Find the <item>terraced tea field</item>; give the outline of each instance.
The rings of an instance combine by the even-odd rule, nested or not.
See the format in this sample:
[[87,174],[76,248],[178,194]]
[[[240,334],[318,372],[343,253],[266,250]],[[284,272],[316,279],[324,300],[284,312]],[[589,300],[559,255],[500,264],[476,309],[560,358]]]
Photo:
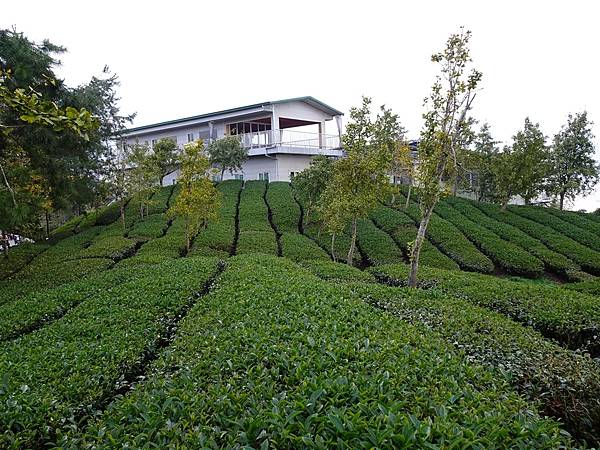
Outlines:
[[406,288],[408,256],[420,214],[414,195],[407,208],[403,196],[382,204],[358,224],[358,254],[353,267],[337,262],[346,256],[351,238],[346,232],[334,240],[316,223],[306,221],[289,184],[229,181],[217,185],[222,197],[219,220],[198,233],[188,254],[185,249],[184,223],[166,218],[166,211],[178,193],[176,187],[165,187],[152,197],[148,217],[139,218],[139,199],[131,198],[127,205],[125,233],[114,205],[74,219],[56,230],[48,243],[21,245],[0,263],[0,448],[454,448],[573,448],[600,445],[600,277],[600,222],[589,215],[513,205],[503,212],[496,206],[450,197],[437,206],[424,244],[418,290]]

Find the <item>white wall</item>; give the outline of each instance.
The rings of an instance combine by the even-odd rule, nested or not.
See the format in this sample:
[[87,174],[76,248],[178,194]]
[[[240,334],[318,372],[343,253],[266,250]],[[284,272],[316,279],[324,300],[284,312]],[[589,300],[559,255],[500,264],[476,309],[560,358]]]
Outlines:
[[281,117],[298,119],[310,121],[319,122],[327,120],[331,120],[331,116],[322,111],[303,102],[299,101],[293,101],[295,102],[283,103],[274,105],[275,113],[276,117]]
[[278,154],[277,157],[277,165],[278,179],[272,181],[291,181],[290,171],[296,174],[309,167],[312,156],[306,155]]
[[224,179],[233,179],[235,174],[243,174],[244,180],[259,180],[259,173],[269,172],[269,181],[277,181],[277,160],[274,158],[270,158],[262,156],[253,156],[246,161],[243,166],[241,172],[235,172],[231,175],[227,170],[224,175]]

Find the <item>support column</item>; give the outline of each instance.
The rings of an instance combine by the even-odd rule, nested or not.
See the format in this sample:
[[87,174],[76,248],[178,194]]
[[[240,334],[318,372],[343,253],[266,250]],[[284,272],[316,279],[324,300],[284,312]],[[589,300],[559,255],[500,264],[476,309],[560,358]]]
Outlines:
[[338,132],[339,140],[339,145],[341,148],[342,144],[342,119],[341,115],[337,115],[339,116],[335,116],[336,123]]
[[279,125],[279,117],[276,111],[276,106],[272,105],[271,129],[269,140],[269,145],[277,145],[281,143],[281,139]]
[[318,125],[319,134],[318,137],[319,148],[322,149],[324,148],[326,144],[325,137],[325,121],[321,121]]

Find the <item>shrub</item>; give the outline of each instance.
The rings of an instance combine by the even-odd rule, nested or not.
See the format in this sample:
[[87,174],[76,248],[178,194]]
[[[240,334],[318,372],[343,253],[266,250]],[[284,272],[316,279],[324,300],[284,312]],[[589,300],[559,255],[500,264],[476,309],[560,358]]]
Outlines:
[[532,278],[538,278],[543,275],[544,266],[540,260],[526,251],[522,248],[508,241],[502,239],[497,235],[485,227],[470,220],[445,202],[439,202],[435,209],[436,213],[453,224],[486,255],[507,272]]
[[164,213],[150,215],[137,222],[127,234],[127,236],[131,238],[146,239],[157,238],[163,236],[167,229],[168,225],[168,220]]
[[169,205],[169,201],[171,198],[175,188],[175,184],[170,186],[165,186],[158,189],[151,198],[148,207],[148,215],[151,216],[157,214],[161,214],[166,212]]
[[[582,294],[553,286],[505,280],[489,276],[423,267],[419,272],[419,280],[427,286],[434,286],[438,289],[476,304],[502,313],[521,323],[531,326],[547,337],[556,339],[564,345],[572,349],[588,350],[594,357],[600,355],[600,298]],[[406,284],[409,268],[403,265],[389,265],[372,268],[373,273],[381,279],[394,284]]]
[[322,282],[282,258],[231,258],[230,267],[219,280],[218,287],[191,311],[181,327],[172,349],[159,359],[147,382],[138,384],[130,394],[116,400],[84,430],[73,429],[58,437],[58,447],[96,448],[113,445],[138,448],[150,443],[159,447],[223,447],[284,448],[317,447],[363,448],[442,447],[549,448],[572,444],[555,422],[540,417],[535,407],[513,392],[502,376],[470,364],[439,337],[420,326],[411,325],[376,310],[341,291],[337,285]]
[[[304,233],[314,241],[329,254],[331,254],[331,235],[323,230],[320,230],[320,226],[314,223],[309,224],[304,224]],[[336,261],[346,261],[351,241],[351,237],[346,233],[342,233],[335,236],[334,245],[334,256]],[[353,265],[357,265],[361,261],[361,256],[359,252],[354,252],[353,261]]]
[[459,298],[454,298],[434,292],[373,285],[356,284],[351,285],[352,290],[370,304],[410,323],[421,323],[444,337],[446,341],[467,353],[469,360],[494,368],[499,368],[510,377],[511,382],[522,392],[535,401],[540,400],[546,414],[559,418],[567,425],[568,430],[581,438],[587,439],[590,444],[597,443],[600,435],[600,369],[589,356],[578,354],[564,349],[527,327],[521,326],[503,315],[494,313]]
[[240,233],[237,246],[237,254],[258,253],[273,255],[278,255],[278,248],[275,234],[272,230],[270,231],[245,231]]
[[548,270],[563,276],[569,276],[569,274],[579,271],[579,267],[565,256],[550,249],[544,245],[541,241],[530,236],[515,226],[496,220],[485,214],[476,206],[476,202],[473,202],[455,197],[451,197],[446,200],[454,208],[462,213],[478,224],[485,227],[504,239],[518,245],[533,255],[540,259]]
[[282,256],[289,258],[295,261],[310,260],[330,260],[329,256],[325,251],[309,238],[298,233],[285,233],[280,237],[280,241],[282,250]]
[[[489,216],[497,220],[513,225],[529,235],[539,240],[553,250],[564,255],[579,265],[585,270],[593,274],[600,274],[600,255],[592,250],[569,238],[558,233],[551,228],[516,214],[510,211],[501,212],[499,206],[485,203],[479,203],[475,205]],[[569,273],[569,278],[573,275],[576,279],[578,275]]]
[[264,200],[264,196],[266,188],[266,182],[260,181],[247,181],[241,194],[239,209],[239,225],[240,231],[246,232],[251,231],[273,232],[270,224],[268,220],[268,210]]
[[403,261],[403,256],[401,251],[389,235],[375,226],[371,220],[367,219],[359,219],[357,226],[357,240],[361,250],[371,265],[395,263]]
[[0,353],[0,366],[7,375],[0,391],[0,447],[31,447],[52,439],[53,433],[61,427],[72,428],[78,421],[82,424],[88,416],[97,412],[117,391],[116,384],[123,382],[123,377],[142,367],[145,356],[155,351],[163,335],[190,302],[190,296],[200,291],[215,271],[215,259],[195,259],[163,263],[147,276],[116,284],[82,303],[59,320],[36,332],[4,345]]
[[553,208],[548,208],[544,211],[561,219],[587,231],[595,234],[600,237],[600,226],[597,221],[594,220],[592,214],[579,212],[560,210]]
[[291,186],[286,182],[274,182],[268,184],[267,195],[267,201],[272,213],[272,219],[279,233],[299,233],[299,224],[301,212],[299,205],[294,199]]
[[298,263],[320,278],[327,281],[352,282],[376,282],[375,278],[370,272],[364,271],[346,264],[323,260],[312,260],[308,261],[302,261]]
[[49,246],[42,243],[23,243],[9,249],[9,253],[8,258],[0,254],[0,280],[8,277],[16,272],[32,261],[37,255],[48,249]]
[[595,279],[587,281],[563,285],[565,288],[587,294],[592,295],[600,296],[600,279]]

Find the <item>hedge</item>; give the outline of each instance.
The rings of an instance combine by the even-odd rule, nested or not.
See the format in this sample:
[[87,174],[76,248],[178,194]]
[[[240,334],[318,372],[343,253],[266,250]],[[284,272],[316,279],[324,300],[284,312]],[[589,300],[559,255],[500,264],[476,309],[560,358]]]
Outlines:
[[120,216],[120,203],[116,201],[106,206],[97,211],[95,221],[92,225],[108,225],[118,220]]
[[[415,241],[418,230],[413,219],[404,213],[382,205],[380,205],[369,215],[376,225],[388,233],[403,252],[406,260],[409,260],[412,249],[412,245]],[[459,270],[460,268],[457,263],[441,252],[425,238],[422,244],[420,255],[420,264],[451,270]]]
[[168,227],[169,220],[164,213],[159,213],[150,215],[139,221],[134,225],[132,229],[128,231],[127,236],[131,238],[147,239],[156,238],[163,236]]
[[237,254],[260,253],[272,255],[278,255],[278,247],[275,233],[271,230],[269,231],[248,231],[240,232],[237,245]]
[[268,220],[268,210],[264,198],[266,190],[266,182],[262,181],[246,181],[241,194],[239,209],[239,225],[240,231],[256,231],[269,232],[274,233]]
[[577,226],[572,223],[565,221],[553,214],[549,213],[546,208],[527,206],[520,206],[510,205],[509,210],[521,216],[550,227],[563,235],[568,237],[593,250],[600,251],[600,238],[597,234]]
[[547,247],[539,240],[530,236],[515,226],[496,220],[485,214],[477,207],[475,202],[455,197],[450,197],[446,201],[454,208],[462,213],[478,224],[487,228],[504,239],[523,248],[533,255],[540,259],[548,270],[563,276],[569,277],[569,274],[580,271],[580,267],[565,256],[552,250]]
[[[242,185],[241,180],[227,180],[216,186],[221,193],[221,204],[219,210],[219,216],[217,220],[209,223],[207,228],[200,231],[194,242],[194,253],[196,247],[209,248],[214,249],[216,255],[222,256],[225,253],[231,253],[233,249],[233,245],[235,237],[235,226],[238,204],[238,199]],[[207,249],[202,252],[206,253]]]
[[[593,274],[600,274],[600,254],[584,246],[570,238],[560,234],[551,228],[531,220],[525,218],[510,211],[501,211],[498,206],[486,203],[478,203],[475,205],[492,218],[512,225],[520,229],[529,235],[541,241],[550,248],[555,251],[562,254],[581,266],[582,269]],[[572,279],[577,279],[581,277],[577,273],[569,274]]]
[[139,383],[129,395],[119,398],[83,430],[74,428],[58,435],[57,445],[62,448],[94,448],[112,446],[139,448],[151,445],[161,448],[401,448],[405,447],[490,448],[550,448],[573,445],[554,421],[540,417],[533,403],[526,402],[510,388],[503,376],[471,364],[435,334],[421,326],[413,326],[374,309],[357,298],[349,297],[334,284],[324,283],[283,258],[251,256],[230,258],[230,268],[220,277],[218,288],[196,305],[183,322],[170,351],[163,354],[144,383]]
[[312,273],[322,279],[328,281],[351,282],[376,282],[375,278],[371,273],[343,263],[323,260],[312,260],[308,261],[302,261],[298,264],[307,269]]
[[301,213],[300,207],[294,198],[291,186],[286,182],[273,182],[268,184],[267,195],[267,202],[272,212],[272,220],[279,233],[299,233],[299,224]]
[[[10,248],[7,257],[0,253],[0,280],[8,277],[16,272],[28,264],[38,255],[49,248],[48,245],[41,243],[26,243],[26,242]],[[1,247],[0,252],[2,252]]]
[[[600,298],[575,292],[550,285],[527,283],[505,280],[496,277],[423,267],[418,272],[418,279],[427,286],[434,286],[438,289],[476,304],[504,314],[521,323],[531,326],[547,337],[556,339],[568,348],[589,351],[594,357],[600,355]],[[409,267],[402,265],[375,266],[369,270],[382,280],[395,284],[405,284],[408,277]]]
[[[456,262],[462,270],[485,273],[492,273],[494,270],[494,266],[491,260],[477,249],[463,234],[461,231],[452,224],[433,213],[428,226],[426,235],[432,243],[444,253]],[[421,217],[421,212],[413,201],[408,208],[402,210],[418,224]]]
[[544,271],[544,265],[540,260],[526,251],[522,248],[508,241],[504,240],[494,233],[481,225],[474,222],[445,202],[439,202],[436,206],[435,211],[436,213],[453,224],[472,242],[486,255],[506,272],[531,278],[538,278],[542,276]]
[[368,303],[410,323],[420,323],[444,337],[446,341],[467,353],[469,360],[494,368],[502,370],[516,387],[534,401],[540,400],[544,408],[544,413],[560,419],[566,424],[568,430],[580,438],[587,439],[589,444],[598,444],[600,433],[600,367],[588,356],[565,350],[553,342],[544,338],[537,332],[514,322],[506,317],[460,299],[434,292],[354,283],[350,288]]
[[118,284],[80,304],[61,319],[36,332],[0,346],[0,366],[4,374],[3,387],[0,391],[0,447],[29,447],[41,446],[53,440],[54,433],[82,424],[112,399],[118,389],[115,385],[143,367],[144,359],[157,350],[163,335],[181,312],[192,302],[191,296],[202,290],[204,285],[215,272],[215,259],[197,259],[193,260],[166,262],[149,275]]
[[87,248],[83,250],[78,254],[73,256],[77,258],[109,258],[115,260],[119,260],[133,255],[141,243],[141,241],[120,236],[104,236],[95,239],[93,243]]
[[575,283],[569,284],[565,284],[564,287],[573,290],[586,294],[600,296],[600,279],[596,279]]
[[280,238],[280,242],[282,250],[282,256],[289,258],[295,261],[312,260],[322,260],[329,261],[330,259],[329,255],[317,244],[307,237],[298,233],[284,233]]
[[136,256],[145,257],[162,257],[166,259],[171,259],[178,258],[184,255],[186,250],[185,233],[185,221],[181,218],[175,218],[164,236],[150,241],[141,246],[141,248],[137,251]]
[[393,240],[388,234],[381,230],[369,219],[359,219],[357,225],[357,243],[371,265],[385,264],[403,262],[404,258],[402,252]]
[[61,225],[57,227],[50,232],[50,237],[57,239],[61,239],[75,233],[77,228],[82,221],[86,217],[83,215],[77,215],[79,216],[74,216]]
[[576,226],[594,234],[600,237],[600,225],[593,218],[593,214],[580,212],[560,210],[553,208],[546,208],[544,211]]
[[170,186],[164,186],[157,190],[151,198],[150,202],[148,206],[148,215],[151,216],[151,215],[165,213],[167,210],[169,205],[169,201],[171,198],[175,188],[175,184]]
[[[304,234],[310,238],[320,246],[324,250],[331,255],[331,234],[328,233],[321,229],[319,225],[315,223],[303,224]],[[346,233],[342,233],[335,236],[333,256],[338,261],[346,261],[351,242],[351,237]],[[357,265],[361,260],[361,256],[360,252],[356,250],[353,256],[353,265]]]

